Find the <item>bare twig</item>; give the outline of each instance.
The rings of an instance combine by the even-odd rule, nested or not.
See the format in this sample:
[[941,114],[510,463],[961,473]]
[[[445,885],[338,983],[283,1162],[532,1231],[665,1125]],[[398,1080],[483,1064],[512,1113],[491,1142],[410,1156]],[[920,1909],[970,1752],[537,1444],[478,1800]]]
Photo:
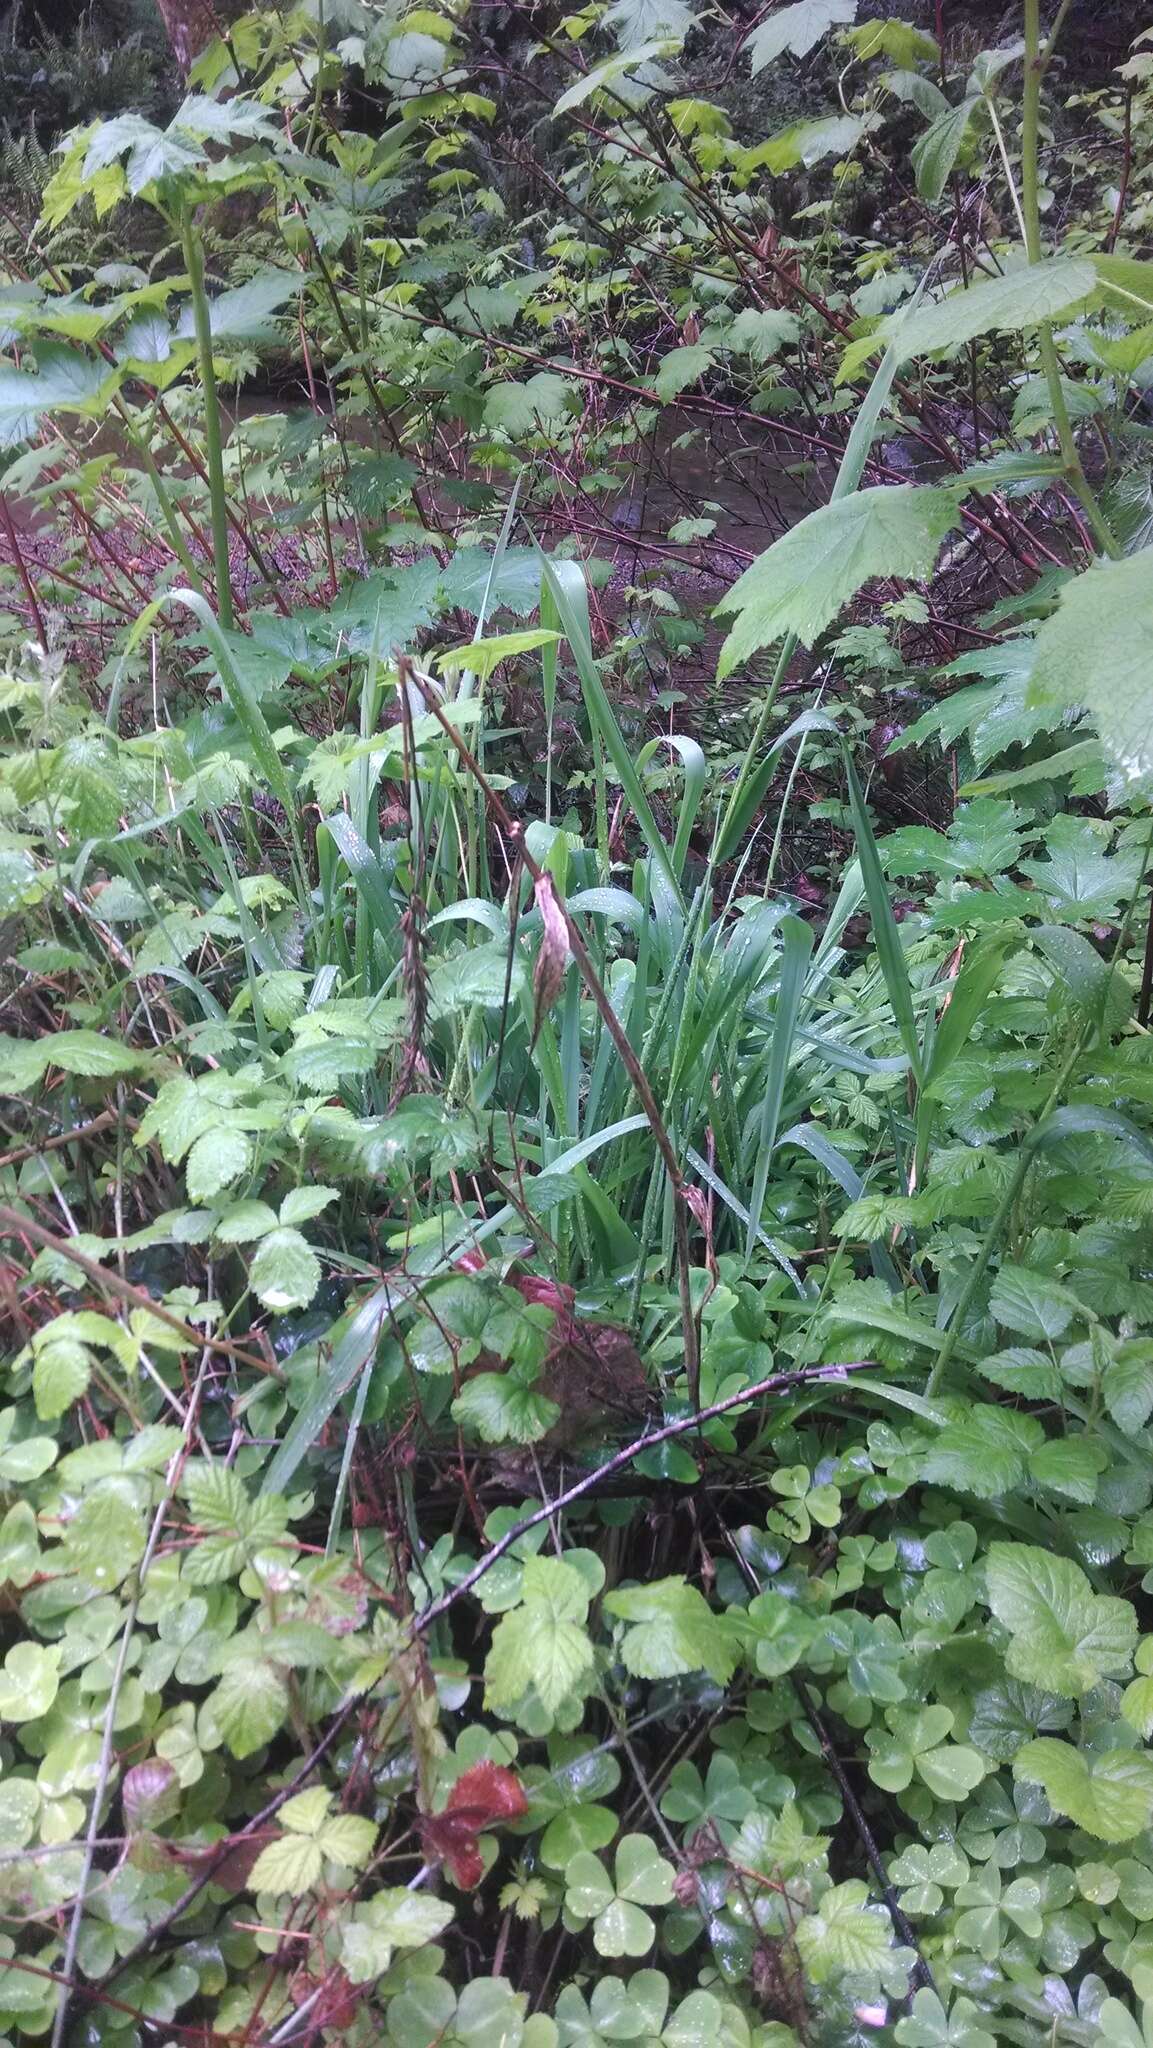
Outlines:
[[0,1156],[0,1168],[5,1168],[38,1156],[45,1151],[58,1148],[90,1136],[116,1122],[118,1114],[117,1110],[106,1110],[84,1124],[33,1143],[14,1148]]
[[836,1384],[853,1372],[875,1368],[875,1361],[862,1360],[811,1367],[776,1374],[662,1427],[641,1435],[543,1506],[518,1522],[487,1550],[468,1574],[415,1617],[412,1626],[417,1635],[425,1632],[464,1595],[470,1591],[526,1533],[598,1487],[607,1478],[655,1446],[697,1430],[709,1420],[761,1397],[796,1385],[817,1382]]
[[6,1205],[0,1205],[0,1236],[25,1237],[75,1264],[95,1284],[163,1323],[191,1341],[197,1347],[223,1353],[267,1376],[283,1378],[279,1368],[264,1358],[225,1339],[209,1336],[156,1301],[145,1291],[132,1285],[106,1269],[68,1240],[57,1236],[18,1211]]

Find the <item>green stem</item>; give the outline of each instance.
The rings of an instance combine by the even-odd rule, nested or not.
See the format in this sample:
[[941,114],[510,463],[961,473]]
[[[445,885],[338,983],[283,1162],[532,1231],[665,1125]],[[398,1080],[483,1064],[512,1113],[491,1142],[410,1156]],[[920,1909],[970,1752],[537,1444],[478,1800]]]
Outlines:
[[148,444],[147,433],[137,433],[129,410],[118,397],[116,401],[116,410],[131,447],[140,460],[153,487],[172,549],[194,588],[204,594],[203,578],[187,547],[176,520],[164,481]]
[[228,511],[224,480],[220,408],[215,377],[209,303],[205,289],[203,251],[190,209],[184,208],[181,229],[186,268],[190,283],[204,407],[204,426],[218,614],[221,626],[228,631],[235,627],[228,540]]
[[[1030,263],[1042,262],[1038,170],[1041,88],[1069,0],[1064,0],[1049,37],[1042,48],[1040,30],[1040,0],[1024,0],[1025,58],[1022,135],[1021,200],[1026,249]],[[1049,321],[1043,321],[1039,329],[1040,354],[1067,482],[1080,504],[1099,548],[1115,560],[1124,552],[1101,509],[1084,471],[1063,392],[1059,360]]]

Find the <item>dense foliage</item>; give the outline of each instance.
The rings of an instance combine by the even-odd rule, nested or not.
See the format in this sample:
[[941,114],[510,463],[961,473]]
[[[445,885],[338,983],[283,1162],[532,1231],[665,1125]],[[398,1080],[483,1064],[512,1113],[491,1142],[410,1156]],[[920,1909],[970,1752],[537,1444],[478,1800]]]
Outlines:
[[9,2041],[555,2047],[898,2043],[900,2048],[1142,2048],[1153,2032],[1153,1083],[1149,780],[1153,772],[1153,262],[1153,43],[1140,34],[1117,72],[1078,70],[1077,11],[998,46],[811,0],[736,25],[670,0],[619,0],[560,18],[331,0],[243,17],[202,52],[172,120],[126,110],[22,154],[2,236],[0,870],[5,957],[0,1194],[6,1346],[0,1428],[0,2022]]

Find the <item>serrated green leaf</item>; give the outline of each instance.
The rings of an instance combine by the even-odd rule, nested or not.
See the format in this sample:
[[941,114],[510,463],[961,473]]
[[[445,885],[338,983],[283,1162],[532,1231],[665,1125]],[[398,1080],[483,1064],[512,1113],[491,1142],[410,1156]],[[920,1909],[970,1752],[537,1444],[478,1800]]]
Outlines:
[[635,1675],[652,1679],[673,1677],[704,1669],[720,1684],[728,1683],[737,1662],[737,1651],[722,1623],[698,1589],[679,1578],[670,1578],[606,1594],[605,1610],[632,1624],[622,1636],[621,1655],[627,1669]]
[[205,1132],[194,1141],[188,1154],[185,1170],[186,1188],[189,1200],[196,1206],[208,1203],[243,1174],[251,1163],[252,1153],[251,1141],[244,1132],[221,1125]]
[[751,74],[755,75],[786,52],[797,58],[806,55],[832,27],[852,22],[857,12],[857,0],[794,0],[794,3],[776,11],[754,29],[743,44],[743,53],[749,57]]
[[323,1876],[324,1852],[316,1838],[294,1833],[286,1833],[264,1847],[254,1864],[249,1881],[250,1889],[299,1897],[314,1887]]
[[233,1755],[241,1760],[253,1754],[271,1740],[283,1724],[289,1703],[287,1687],[279,1672],[264,1657],[239,1658],[227,1665],[209,1702],[212,1718]]
[[250,1285],[263,1304],[278,1313],[308,1306],[319,1287],[322,1275],[319,1261],[303,1235],[295,1229],[279,1227],[262,1238],[249,1268]]
[[868,357],[893,342],[899,363],[922,354],[954,353],[969,341],[984,333],[1026,330],[1096,295],[1098,275],[1090,259],[1064,256],[1006,270],[1004,275],[953,290],[935,302],[886,316],[865,340],[850,344],[839,372],[840,380],[853,376]]
[[91,1358],[86,1346],[65,1335],[36,1346],[32,1380],[34,1401],[38,1417],[43,1420],[57,1419],[87,1391],[91,1376]]
[[1026,1744],[1013,1761],[1014,1776],[1042,1787],[1051,1807],[1100,1840],[1122,1843],[1145,1830],[1153,1817],[1153,1758],[1142,1752],[1117,1749],[1094,1754],[1082,1753],[1071,1744],[1043,1737]]
[[920,581],[931,573],[943,536],[958,521],[957,495],[947,488],[900,486],[865,489],[829,504],[799,522],[747,569],[717,607],[718,612],[739,614],[725,641],[718,663],[718,677],[722,679],[751,654],[792,632],[810,647],[865,582],[878,575]]
[[1136,782],[1153,774],[1153,688],[1150,681],[1149,647],[1153,629],[1153,547],[1120,560],[1099,562],[1063,586],[1056,611],[1040,625],[1028,688],[1028,705],[1082,706],[1090,713],[1104,747],[1126,777]]
[[878,1969],[889,1949],[888,1919],[883,1908],[869,1905],[869,1886],[858,1879],[829,1888],[814,1911],[806,1914],[796,1925],[794,1936],[810,1979],[820,1985],[845,1972],[866,1972]]
[[1094,1593],[1084,1572],[1070,1560],[1031,1545],[994,1543],[990,1548],[986,1572],[990,1607],[1012,1636],[1006,1659],[1011,1675],[1061,1694],[1075,1696],[1087,1691],[1103,1677],[1124,1676],[1130,1668],[1137,1635],[1136,1615],[1129,1601]]

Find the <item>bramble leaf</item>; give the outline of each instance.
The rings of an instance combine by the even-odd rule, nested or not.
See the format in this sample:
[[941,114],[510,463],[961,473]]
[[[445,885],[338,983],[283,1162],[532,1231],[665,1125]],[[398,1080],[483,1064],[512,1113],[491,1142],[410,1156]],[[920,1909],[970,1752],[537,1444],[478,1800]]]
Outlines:
[[1123,1676],[1130,1668],[1137,1635],[1136,1615],[1129,1601],[1094,1593],[1084,1572],[1070,1560],[1031,1545],[995,1543],[990,1548],[987,1567],[988,1601],[995,1615],[1011,1633],[1006,1664],[1012,1676],[1070,1697],[1087,1691],[1103,1677]]
[[918,581],[930,575],[944,534],[958,521],[958,500],[953,490],[937,487],[896,486],[867,489],[834,502],[807,516],[756,560],[718,604],[719,612],[739,614],[721,650],[717,676],[722,679],[753,653],[792,632],[810,647],[862,585],[877,575]]

